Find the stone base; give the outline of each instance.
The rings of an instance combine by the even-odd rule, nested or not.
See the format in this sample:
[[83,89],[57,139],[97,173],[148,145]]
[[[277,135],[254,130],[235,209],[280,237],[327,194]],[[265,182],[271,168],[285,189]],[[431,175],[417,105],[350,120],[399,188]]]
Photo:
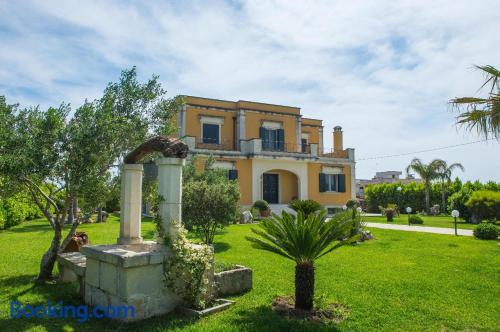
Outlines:
[[143,239],[142,237],[128,238],[123,238],[121,237],[117,239],[117,243],[120,245],[141,244],[142,242],[143,244]]
[[164,281],[163,261],[169,254],[164,246],[151,242],[145,242],[140,244],[118,245],[84,246],[81,251],[85,255],[87,260],[84,282],[84,300],[88,305],[105,307],[110,306],[133,306],[134,317],[124,317],[116,319],[127,321],[144,319],[150,317],[167,313],[175,309],[180,302],[180,298],[166,288]]
[[214,276],[215,285],[216,287],[218,296],[237,295],[248,291],[252,289],[252,270],[246,267],[240,265],[236,265],[236,269],[225,271],[219,273],[215,273]]

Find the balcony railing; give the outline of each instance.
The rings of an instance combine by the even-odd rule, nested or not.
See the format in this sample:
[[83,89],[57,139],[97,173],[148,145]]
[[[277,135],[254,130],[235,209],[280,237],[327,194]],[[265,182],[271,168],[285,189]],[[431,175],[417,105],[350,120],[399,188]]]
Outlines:
[[201,140],[196,140],[196,148],[198,149],[219,150],[229,151],[233,151],[237,150],[235,146],[234,141],[230,140],[220,140],[222,141],[212,143],[204,142]]
[[262,151],[277,152],[300,153],[311,154],[311,149],[310,144],[297,144],[275,141],[262,141]]

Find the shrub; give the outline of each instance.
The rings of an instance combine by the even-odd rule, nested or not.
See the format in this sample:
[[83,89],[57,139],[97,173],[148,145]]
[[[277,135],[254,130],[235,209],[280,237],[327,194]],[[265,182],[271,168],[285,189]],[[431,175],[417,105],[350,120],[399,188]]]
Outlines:
[[319,203],[317,201],[311,200],[294,200],[290,202],[288,206],[292,209],[297,212],[301,211],[303,213],[305,218],[307,218],[310,214],[323,210],[323,206]]
[[482,223],[475,227],[474,231],[473,232],[474,236],[479,239],[490,240],[496,240],[500,235],[500,227],[497,226],[491,223]]
[[358,201],[354,199],[351,199],[346,202],[346,205],[349,210],[350,209],[356,208],[360,205]]
[[237,182],[229,180],[226,178],[210,184],[205,181],[196,181],[185,183],[183,191],[182,203],[183,222],[187,229],[194,230],[198,237],[207,244],[212,244],[216,231],[233,222],[238,218],[238,204],[240,197],[239,187]]
[[423,218],[419,217],[421,216],[415,215],[411,215],[410,214],[409,219],[410,224],[423,224],[424,222]]
[[253,205],[253,207],[257,209],[262,212],[265,211],[267,211],[269,209],[269,205],[267,201],[263,200],[257,200]]
[[478,223],[485,219],[492,221],[500,219],[500,192],[488,191],[484,190],[473,192],[465,204],[465,206],[469,208],[472,216],[472,220]]
[[389,208],[388,208],[384,210],[385,212],[386,218],[388,222],[392,222],[393,221],[394,211],[393,209]]

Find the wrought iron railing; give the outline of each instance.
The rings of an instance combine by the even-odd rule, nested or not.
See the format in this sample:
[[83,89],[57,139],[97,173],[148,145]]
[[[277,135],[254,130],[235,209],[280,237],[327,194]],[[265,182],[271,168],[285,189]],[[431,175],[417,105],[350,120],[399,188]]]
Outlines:
[[277,141],[266,141],[262,140],[262,151],[279,152],[298,153],[311,154],[311,149],[310,144],[296,144]]

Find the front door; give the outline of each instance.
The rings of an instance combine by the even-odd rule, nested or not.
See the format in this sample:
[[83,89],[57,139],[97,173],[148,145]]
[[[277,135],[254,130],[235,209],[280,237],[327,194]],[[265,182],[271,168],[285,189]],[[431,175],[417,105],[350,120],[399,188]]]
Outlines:
[[263,199],[269,203],[272,204],[278,204],[279,202],[279,179],[278,174],[263,174]]

